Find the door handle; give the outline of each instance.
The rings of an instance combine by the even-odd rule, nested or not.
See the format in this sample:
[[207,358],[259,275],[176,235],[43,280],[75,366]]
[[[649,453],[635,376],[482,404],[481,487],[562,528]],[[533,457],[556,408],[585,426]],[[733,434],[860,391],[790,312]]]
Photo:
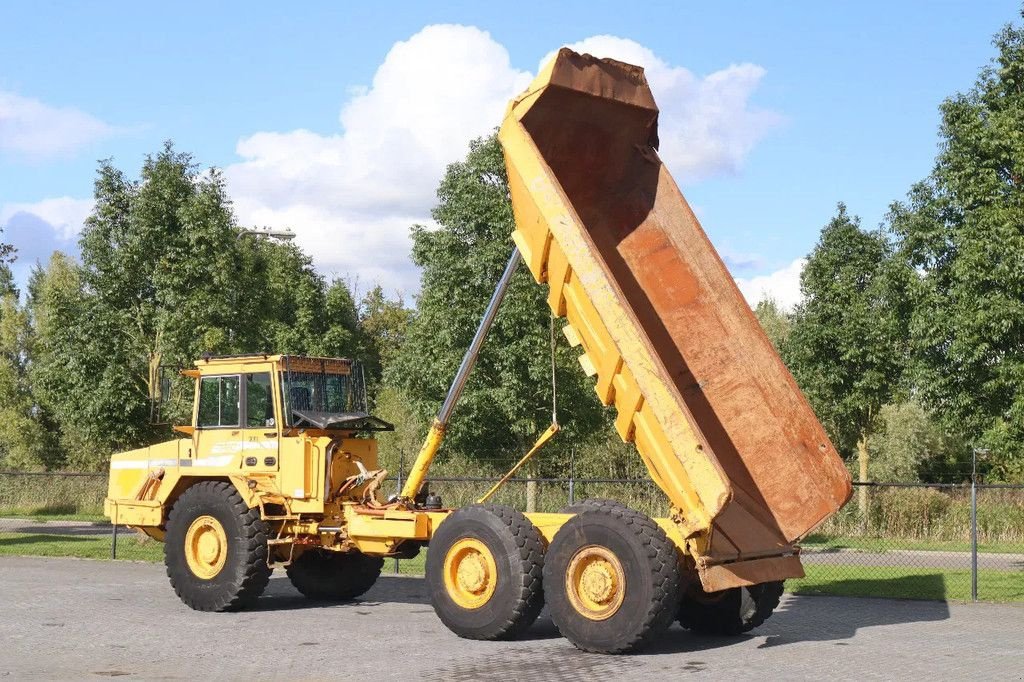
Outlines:
[[277,432],[265,432],[262,434],[266,437],[275,437],[278,435]]

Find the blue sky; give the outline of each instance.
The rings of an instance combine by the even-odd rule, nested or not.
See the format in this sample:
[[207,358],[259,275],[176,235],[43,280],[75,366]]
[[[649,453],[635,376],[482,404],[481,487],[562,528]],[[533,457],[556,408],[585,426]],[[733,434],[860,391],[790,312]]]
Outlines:
[[462,156],[468,139],[498,125],[504,101],[527,82],[544,56],[565,43],[646,65],[662,112],[663,155],[713,240],[750,296],[763,284],[782,299],[792,300],[799,263],[840,200],[874,227],[890,204],[930,170],[936,150],[939,102],[970,87],[993,53],[990,36],[1007,22],[1020,21],[1019,1],[810,3],[569,2],[563,3],[305,3],[299,7],[274,3],[7,3],[0,7],[0,222],[26,264],[58,248],[74,251],[75,233],[87,211],[96,159],[107,157],[134,175],[144,156],[169,138],[203,164],[225,168],[240,221],[293,228],[326,275],[356,276],[364,287],[378,280],[394,290],[415,291],[417,275],[408,262],[407,225],[427,221],[433,190],[445,164]]

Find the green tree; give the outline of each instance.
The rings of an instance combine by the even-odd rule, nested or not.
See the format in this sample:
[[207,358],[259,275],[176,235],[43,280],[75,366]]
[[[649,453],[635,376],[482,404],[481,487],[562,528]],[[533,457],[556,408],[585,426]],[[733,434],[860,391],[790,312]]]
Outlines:
[[139,181],[132,181],[109,161],[101,161],[95,184],[95,206],[80,237],[81,267],[56,257],[38,278],[34,295],[41,343],[37,372],[44,404],[58,422],[70,460],[99,467],[111,451],[143,444],[167,433],[151,426],[151,403],[161,366],[184,367],[203,353],[235,350],[248,321],[241,312],[239,290],[246,282],[237,253],[238,236],[220,173],[201,174],[189,155],[177,152],[169,142],[158,154],[146,158]]
[[910,290],[913,303],[910,334],[915,361],[915,385],[923,401],[954,428],[991,448],[990,473],[998,479],[1024,481],[1024,320],[1024,70],[1024,29],[1008,25],[994,38],[997,56],[991,65],[983,69],[975,86],[968,93],[955,95],[941,104],[940,152],[930,177],[913,187],[906,202],[894,205],[889,219],[900,240],[901,257],[918,275]]
[[61,251],[52,254],[45,267],[34,267],[29,283],[27,305],[34,337],[29,378],[35,400],[42,413],[51,415],[52,431],[60,446],[46,460],[49,467],[65,465],[75,468],[91,469],[100,466],[104,457],[91,446],[93,413],[77,411],[89,407],[77,398],[81,392],[93,392],[107,368],[100,353],[92,352],[95,334],[82,328],[91,324],[86,307],[87,298],[82,289],[79,265]]
[[754,309],[754,313],[769,339],[778,352],[782,347],[789,336],[791,326],[790,315],[778,305],[774,299],[766,298],[758,302]]
[[880,409],[877,433],[870,447],[869,473],[871,480],[899,482],[927,481],[932,482],[961,482],[970,466],[970,448],[957,436],[949,433],[938,420],[913,399],[903,402],[885,405]]
[[[100,468],[109,453],[167,437],[166,427],[154,427],[152,406],[162,369],[173,373],[207,353],[270,352],[357,356],[361,349],[358,310],[348,286],[340,279],[328,285],[314,269],[310,257],[294,245],[254,237],[236,226],[221,174],[214,169],[202,174],[190,156],[166,144],[160,152],[145,159],[139,181],[131,180],[108,160],[100,163],[95,184],[95,208],[80,237],[81,266],[59,253],[33,275],[29,306],[39,348],[31,372],[43,410],[54,418],[68,465]],[[188,417],[191,400],[190,381],[176,376],[169,409],[163,416],[176,422]]]
[[[18,296],[19,293],[15,285],[13,276],[10,265],[15,261],[17,252],[14,246],[5,242],[0,241],[0,297],[11,294]],[[0,236],[4,232],[0,227]]]
[[[795,309],[790,334],[783,348],[787,363],[837,445],[848,452],[851,446],[856,447],[860,481],[868,481],[870,440],[877,423],[880,408],[890,401],[899,385],[907,361],[904,349],[905,327],[899,284],[901,271],[891,256],[892,247],[883,234],[861,231],[858,218],[849,215],[841,202],[835,217],[824,227],[801,275],[802,303]],[[866,509],[866,490],[862,488],[859,502],[862,511]]]
[[239,309],[245,311],[235,343],[237,350],[354,357],[358,351],[356,308],[350,291],[344,280],[336,280],[329,286],[313,266],[312,259],[296,245],[250,236],[239,240],[242,261],[246,264],[241,287],[235,294]]
[[376,395],[375,387],[379,384],[384,368],[392,364],[400,352],[414,312],[405,306],[401,296],[391,300],[387,297],[382,287],[378,285],[367,292],[360,301],[358,308],[359,327],[362,343],[360,355],[366,369],[371,397]]
[[56,455],[52,436],[45,415],[37,404],[33,393],[30,375],[35,348],[35,338],[27,309],[19,303],[20,294],[14,283],[10,265],[14,260],[16,251],[11,245],[0,242],[0,466],[16,469],[46,467],[52,464]]
[[[513,221],[502,152],[495,136],[474,141],[465,160],[449,166],[438,190],[438,204],[433,212],[438,229],[413,228],[413,261],[422,268],[422,282],[417,311],[393,363],[385,369],[386,381],[407,395],[424,421],[437,412],[511,252]],[[522,452],[549,424],[551,413],[549,314],[543,290],[523,267],[514,279],[466,387],[446,437],[447,451],[476,459]],[[557,351],[559,415],[567,430],[560,438],[563,444],[600,429],[603,413],[591,385],[579,368],[574,353],[562,342]]]
[[35,404],[28,376],[31,348],[31,331],[26,311],[19,305],[16,296],[7,293],[0,301],[0,461],[6,467],[17,469],[46,467],[51,464],[55,451],[52,447],[50,435],[42,422]]

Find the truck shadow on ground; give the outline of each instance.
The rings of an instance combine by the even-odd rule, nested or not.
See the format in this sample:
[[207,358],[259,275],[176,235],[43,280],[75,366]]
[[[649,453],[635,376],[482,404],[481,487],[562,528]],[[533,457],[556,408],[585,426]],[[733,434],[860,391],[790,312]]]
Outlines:
[[364,610],[383,603],[401,603],[413,605],[423,605],[432,611],[425,581],[421,578],[383,575],[377,581],[372,589],[365,595],[355,600],[333,604],[307,599],[296,590],[285,577],[284,569],[278,569],[275,573],[263,595],[250,610],[255,611],[272,611],[314,608],[322,609],[330,608]]
[[[750,633],[736,637],[705,636],[685,631],[676,625],[644,651],[643,656],[701,651],[737,645],[755,638],[764,638],[759,649],[810,642],[832,642],[837,646],[844,646],[861,628],[908,623],[946,620],[950,616],[948,603],[937,601],[788,594],[773,615],[761,626]],[[368,593],[360,599],[336,605],[329,605],[305,599],[286,580],[274,579],[253,610],[270,611],[315,608],[346,609],[361,615],[373,616],[374,608],[383,603],[408,604],[415,612],[432,613],[426,582],[420,578],[383,575]],[[891,579],[847,580],[831,585],[837,591],[866,592],[868,587],[880,593],[906,591],[908,579],[914,581],[913,587],[920,587],[922,580],[930,582],[929,593],[942,594],[943,575],[936,574],[895,577]],[[561,634],[543,611],[537,621],[520,640],[549,640],[559,638]]]
[[[736,637],[707,636],[681,631],[677,626],[643,653],[648,654],[691,652],[736,645],[753,639],[764,638],[757,648],[766,648],[810,642],[830,642],[837,646],[846,646],[859,630],[868,627],[947,620],[950,616],[948,604],[944,601],[936,601],[790,594],[785,596],[781,605],[764,624],[747,634]],[[899,577],[888,580],[848,580],[843,583],[884,582],[886,590],[897,590],[908,577]],[[943,575],[937,574],[925,576],[910,576],[918,586],[923,578],[942,583]],[[859,587],[862,593],[866,585],[837,585],[839,589],[853,589]],[[941,594],[939,586],[931,590]]]

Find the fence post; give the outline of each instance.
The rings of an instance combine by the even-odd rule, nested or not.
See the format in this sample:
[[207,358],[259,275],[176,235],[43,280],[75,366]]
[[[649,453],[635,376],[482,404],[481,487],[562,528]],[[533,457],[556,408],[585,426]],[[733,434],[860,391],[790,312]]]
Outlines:
[[111,557],[112,560],[116,560],[117,540],[117,526],[116,522],[112,524],[112,534]]
[[[397,478],[397,488],[399,492],[402,490],[403,485],[404,463],[404,451],[400,450],[399,457],[400,455]],[[396,556],[394,559],[394,572],[397,576],[400,571],[400,560]]]
[[575,450],[573,446],[570,451],[570,458],[568,494],[568,505],[573,505],[575,501],[574,496],[575,475],[574,472],[574,454]]
[[972,476],[971,495],[971,591],[972,601],[978,602],[978,549],[977,526],[977,506],[976,481]]
[[978,601],[978,558],[977,535],[977,461],[978,449],[974,448],[972,452],[971,504],[970,514],[971,520],[971,595],[973,603]]

